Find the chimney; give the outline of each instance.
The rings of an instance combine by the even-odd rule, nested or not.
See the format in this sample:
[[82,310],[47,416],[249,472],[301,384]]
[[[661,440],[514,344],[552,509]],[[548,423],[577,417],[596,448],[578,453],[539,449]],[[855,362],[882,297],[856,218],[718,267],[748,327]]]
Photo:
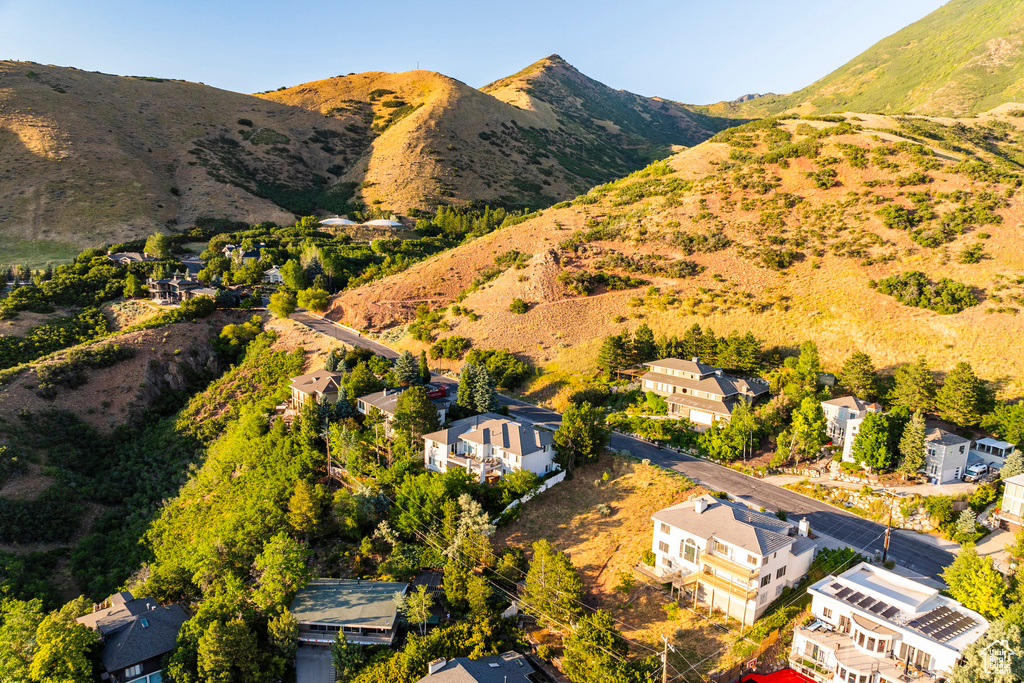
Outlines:
[[697,514],[701,514],[707,508],[708,504],[706,500],[703,497],[695,499],[694,504],[694,510]]
[[433,674],[439,671],[446,665],[447,661],[444,657],[431,661],[428,665],[428,676]]
[[699,362],[699,358],[695,356],[691,359],[693,363],[697,363]]
[[810,532],[810,527],[809,522],[806,518],[802,518],[799,522],[798,527],[798,535],[804,537],[808,537]]

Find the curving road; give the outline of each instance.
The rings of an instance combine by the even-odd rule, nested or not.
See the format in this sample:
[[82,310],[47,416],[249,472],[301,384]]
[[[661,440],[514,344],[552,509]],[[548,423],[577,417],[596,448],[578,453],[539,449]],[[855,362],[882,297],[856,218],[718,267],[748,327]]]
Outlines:
[[[881,554],[886,526],[857,516],[817,500],[771,484],[720,465],[668,449],[625,435],[613,433],[610,446],[618,450],[627,450],[634,456],[683,474],[709,489],[725,492],[752,505],[773,511],[786,510],[791,522],[806,517],[814,530],[870,555]],[[920,538],[912,531],[894,530],[891,536],[888,557],[914,573],[934,578],[955,559],[952,554]],[[352,330],[303,312],[297,312],[291,318],[311,328],[348,344],[366,347],[387,358],[397,358],[399,354],[389,347],[361,336]],[[500,396],[501,402],[509,407],[511,415],[555,430],[560,423],[561,414],[505,396]],[[450,378],[435,376],[434,382],[455,385]]]

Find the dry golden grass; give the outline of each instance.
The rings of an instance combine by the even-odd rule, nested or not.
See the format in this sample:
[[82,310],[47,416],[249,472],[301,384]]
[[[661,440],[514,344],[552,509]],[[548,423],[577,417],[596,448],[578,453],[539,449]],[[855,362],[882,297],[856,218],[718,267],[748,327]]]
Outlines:
[[[923,354],[940,372],[965,359],[1006,398],[1024,395],[1024,356],[1011,341],[1024,334],[1024,315],[989,312],[999,305],[986,301],[994,286],[1024,275],[1024,251],[1020,247],[1024,202],[1017,191],[1000,210],[1002,224],[975,227],[943,247],[931,249],[915,244],[905,232],[884,228],[876,207],[860,198],[846,213],[843,233],[820,232],[822,240],[869,238],[881,241],[868,247],[873,263],[834,254],[827,246],[820,257],[812,253],[819,231],[801,219],[801,211],[849,201],[851,192],[865,192],[909,206],[906,192],[926,189],[933,193],[1005,191],[952,172],[953,159],[940,169],[927,171],[934,181],[926,186],[899,188],[892,180],[917,168],[904,154],[899,171],[851,167],[845,160],[834,165],[841,185],[827,190],[816,188],[804,174],[818,167],[810,158],[792,159],[788,168],[767,164],[768,175],[778,175],[782,191],[799,195],[805,201],[788,217],[782,235],[806,234],[805,258],[782,272],[767,269],[732,248],[709,254],[687,255],[655,237],[676,230],[707,230],[707,220],[697,217],[703,210],[715,215],[725,233],[738,244],[754,248],[764,244],[765,229],[758,224],[762,208],[744,208],[743,201],[771,197],[732,189],[694,191],[673,202],[654,196],[624,207],[611,206],[614,191],[593,204],[546,210],[542,216],[436,256],[402,273],[335,297],[329,316],[365,327],[386,327],[405,322],[421,300],[435,309],[453,301],[496,256],[513,248],[535,257],[527,271],[511,269],[467,296],[460,304],[481,315],[477,322],[450,315],[451,334],[469,337],[476,346],[508,349],[526,356],[549,373],[527,389],[553,406],[562,405],[568,390],[564,376],[594,374],[599,343],[607,335],[648,323],[658,335],[679,335],[696,322],[720,334],[753,332],[768,346],[792,347],[807,339],[817,342],[827,368],[835,371],[853,350],[863,350],[884,370]],[[561,270],[588,269],[609,250],[629,254],[691,259],[706,268],[700,276],[677,279],[638,274],[676,301],[666,305],[638,290],[577,297],[560,288],[555,278]],[[956,315],[944,315],[903,305],[871,288],[868,281],[909,270],[920,270],[934,280],[949,277],[982,291],[981,303]],[[633,222],[647,230],[647,241],[626,240],[589,243],[586,250],[573,254],[558,250],[558,244],[589,221],[628,211],[638,213]],[[728,159],[730,146],[708,142],[672,157],[668,162],[680,178],[699,179],[717,171]],[[897,121],[871,114],[859,133],[828,138],[825,144],[846,143],[870,148],[886,144],[873,128],[897,128]],[[986,257],[978,264],[958,264],[956,256],[962,248],[979,241]],[[532,304],[526,315],[510,314],[507,303],[517,296]],[[988,115],[1024,131],[1022,120],[997,113]],[[759,313],[737,304],[748,297],[768,309]],[[833,146],[821,155],[843,156]],[[785,123],[794,133],[800,120]],[[873,180],[889,184],[867,188]]]
[[[660,647],[661,635],[667,636],[691,664],[709,657],[697,670],[703,672],[731,664],[735,634],[711,626],[705,617],[683,611],[674,619],[669,618],[665,608],[671,600],[660,588],[632,570],[644,551],[650,548],[653,525],[651,515],[658,510],[703,492],[689,481],[660,468],[606,455],[598,463],[575,470],[574,476],[540,495],[524,507],[519,519],[499,531],[494,540],[495,549],[514,544],[529,550],[532,543],[543,538],[568,555],[579,572],[586,592],[585,603],[592,608],[606,610],[615,618],[624,635],[632,641],[631,654],[641,656],[651,654],[651,648]],[[635,587],[626,595],[617,590],[623,571],[636,577]],[[557,637],[542,629],[534,636],[538,641],[558,644]],[[601,516],[597,510],[599,504],[611,506],[610,516]],[[678,670],[684,670],[683,657],[675,657],[671,664]],[[595,484],[607,470],[609,481]]]

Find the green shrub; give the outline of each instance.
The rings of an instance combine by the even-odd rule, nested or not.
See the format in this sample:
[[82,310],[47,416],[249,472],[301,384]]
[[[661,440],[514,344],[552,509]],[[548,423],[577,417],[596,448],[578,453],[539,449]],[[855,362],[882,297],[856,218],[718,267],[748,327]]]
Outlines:
[[977,304],[977,298],[967,285],[945,278],[936,283],[931,282],[923,273],[916,271],[900,274],[895,274],[877,282],[876,287],[881,293],[890,295],[898,301],[906,305],[928,309],[943,314],[957,313]]
[[516,298],[512,300],[509,306],[509,310],[514,313],[519,314],[525,314],[529,309],[529,305],[525,301],[520,298]]

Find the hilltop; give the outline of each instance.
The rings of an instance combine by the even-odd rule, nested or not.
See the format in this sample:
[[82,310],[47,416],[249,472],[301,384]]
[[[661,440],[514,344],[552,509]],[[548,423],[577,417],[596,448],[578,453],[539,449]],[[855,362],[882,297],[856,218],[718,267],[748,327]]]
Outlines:
[[[521,207],[543,207],[669,155],[675,145],[691,145],[708,138],[726,123],[686,106],[612,90],[584,76],[555,56],[493,86],[493,96],[431,71],[353,74],[253,96],[177,80],[112,75],[22,62],[0,61],[0,263],[31,261],[37,263],[69,257],[79,247],[120,242],[162,229],[175,229],[205,217],[289,223],[296,215],[350,213],[368,208],[405,215],[446,203],[486,202]],[[572,101],[552,104],[568,90],[574,93]]]
[[260,95],[267,99],[316,111],[330,118],[356,115],[362,121],[349,129],[369,135],[373,140],[341,180],[358,184],[356,197],[368,205],[428,209],[439,199],[450,198],[535,208],[547,206],[669,155],[675,146],[697,144],[732,122],[716,119],[686,105],[611,89],[579,72],[555,54],[479,90],[441,74],[422,70],[400,73],[368,72],[312,82]]
[[[1019,312],[1024,302],[1024,255],[1019,248],[1024,205],[1018,197],[1014,140],[1024,132],[1024,119],[997,111],[972,120],[900,119],[874,115],[852,115],[832,121],[789,119],[758,121],[720,134],[712,140],[551,209],[511,229],[500,230],[413,266],[407,271],[337,295],[328,316],[364,328],[382,330],[407,324],[421,302],[436,310],[447,306],[444,321],[452,334],[466,337],[479,347],[512,349],[553,370],[593,372],[601,338],[647,321],[658,335],[680,335],[695,322],[722,334],[752,332],[770,345],[786,347],[807,338],[817,341],[827,364],[837,367],[853,348],[867,352],[884,368],[926,353],[933,365],[947,370],[958,360],[970,360],[981,375],[998,381],[1002,393],[1020,395],[1024,358],[1005,345],[1024,331]],[[904,304],[871,284],[917,270],[934,285],[946,277],[964,285],[979,302],[951,315]],[[530,311],[519,316],[508,309],[515,296],[529,303]],[[387,338],[400,337],[399,326]]]
[[927,16],[879,42],[832,73],[796,93],[762,97],[749,102],[718,105],[715,110],[758,116],[796,109],[803,113],[829,113],[847,111],[862,111],[888,114],[909,113],[940,116],[963,116],[981,113],[1007,102],[1021,101],[1024,97],[1024,5],[1021,0],[952,0]]

